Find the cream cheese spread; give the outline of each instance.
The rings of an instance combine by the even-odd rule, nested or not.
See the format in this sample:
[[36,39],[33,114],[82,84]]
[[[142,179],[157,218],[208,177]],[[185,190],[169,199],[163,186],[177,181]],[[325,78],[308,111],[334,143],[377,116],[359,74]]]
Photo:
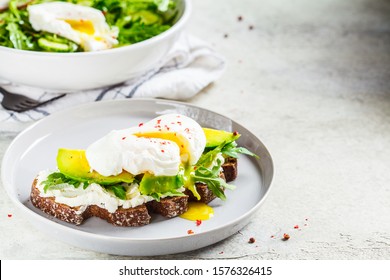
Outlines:
[[96,205],[107,210],[111,213],[113,213],[120,207],[126,209],[138,206],[155,199],[153,197],[140,194],[137,183],[133,183],[127,192],[126,195],[128,199],[124,200],[120,199],[110,192],[98,184],[94,183],[90,184],[85,190],[82,185],[77,188],[69,184],[61,184],[53,188],[49,188],[45,194],[43,183],[52,172],[47,170],[40,172],[37,178],[37,188],[39,189],[41,197],[54,197],[55,202],[64,204],[73,207],[80,207],[79,211],[82,213],[89,205]]

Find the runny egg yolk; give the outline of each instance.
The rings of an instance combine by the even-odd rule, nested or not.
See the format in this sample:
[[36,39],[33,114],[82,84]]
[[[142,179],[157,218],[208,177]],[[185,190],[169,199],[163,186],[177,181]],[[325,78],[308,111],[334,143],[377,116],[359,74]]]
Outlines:
[[93,35],[95,32],[94,26],[92,22],[89,20],[83,20],[65,19],[64,21],[70,25],[73,30],[90,35]]
[[174,142],[177,144],[180,150],[180,154],[182,158],[182,162],[186,162],[189,160],[190,152],[188,147],[189,145],[188,140],[183,137],[175,132],[157,131],[152,131],[150,132],[142,132],[134,134],[135,136],[140,137],[153,138],[157,138],[166,140]]
[[213,217],[214,213],[214,212],[213,208],[206,204],[201,202],[189,202],[188,207],[188,211],[179,216],[179,217],[189,220],[193,221],[200,220],[207,220]]

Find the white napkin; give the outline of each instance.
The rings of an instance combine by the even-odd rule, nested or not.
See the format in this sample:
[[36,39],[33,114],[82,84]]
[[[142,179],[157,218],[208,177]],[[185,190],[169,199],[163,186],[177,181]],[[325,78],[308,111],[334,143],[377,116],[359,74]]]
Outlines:
[[[139,77],[126,81],[124,84],[91,90],[69,93],[64,97],[46,105],[22,113],[18,113],[0,108],[0,122],[29,122],[37,120],[59,110],[72,106],[84,103],[112,99],[121,99],[135,97],[162,98],[180,100],[185,100],[191,98],[208,85],[219,78],[225,70],[225,59],[202,40],[187,34],[182,34],[180,38],[166,57],[156,68],[145,73]],[[8,91],[27,95],[30,97],[43,101],[58,95],[58,93],[48,92],[45,90],[18,85],[6,85],[0,83]]]

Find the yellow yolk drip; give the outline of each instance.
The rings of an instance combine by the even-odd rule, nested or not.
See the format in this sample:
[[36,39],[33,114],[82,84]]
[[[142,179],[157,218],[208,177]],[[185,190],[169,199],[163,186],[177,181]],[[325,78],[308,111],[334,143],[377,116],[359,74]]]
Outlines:
[[88,20],[81,20],[67,19],[63,20],[70,25],[71,25],[72,29],[89,35],[93,35],[95,32],[94,26],[92,22]]
[[214,212],[213,208],[206,204],[201,202],[189,202],[188,207],[188,211],[179,216],[179,217],[189,220],[193,221],[200,220],[207,220],[213,217],[214,213]]
[[[163,139],[166,140],[174,142],[177,144],[180,150],[180,154],[181,156],[186,155],[189,157],[190,153],[189,154],[188,144],[189,146],[188,140],[174,132],[167,132],[163,131],[165,132],[143,132],[135,134],[134,135],[138,137],[155,138]],[[189,160],[189,158],[188,157],[185,161]]]

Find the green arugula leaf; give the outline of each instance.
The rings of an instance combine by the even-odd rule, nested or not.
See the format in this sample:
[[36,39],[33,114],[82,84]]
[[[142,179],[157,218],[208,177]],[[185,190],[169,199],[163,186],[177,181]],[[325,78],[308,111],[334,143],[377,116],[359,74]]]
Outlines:
[[[68,177],[60,172],[55,172],[48,175],[46,180],[41,183],[44,185],[44,190],[45,194],[49,189],[61,189],[68,185],[70,185],[76,188],[83,186],[83,189],[86,189],[94,181],[86,181],[73,179]],[[116,185],[100,185],[105,189],[113,192],[115,196],[121,199],[126,200],[126,189],[125,185],[121,184]]]
[[[9,9],[2,13],[0,19],[1,25],[5,25],[5,30],[7,33],[6,37],[3,30],[0,40],[0,44],[4,44],[5,46],[12,47],[18,49],[22,49],[31,50],[35,48],[34,44],[31,40],[31,38],[28,33],[32,29],[28,27],[31,25],[28,22],[28,15],[26,11],[22,11],[17,8],[18,1],[13,0],[9,2]],[[7,37],[7,41],[3,43],[2,42]]]
[[222,143],[222,144],[202,154],[197,163],[196,164],[197,167],[206,166],[210,166],[213,162],[215,158],[222,150],[226,143]]
[[176,9],[176,6],[174,2],[170,0],[129,0],[125,1],[113,0],[96,0],[92,5],[92,7],[102,10],[105,14],[107,22],[110,26],[116,26],[119,30],[119,34],[118,39],[120,46],[137,43],[155,36],[167,30],[173,25],[173,21]]
[[231,142],[223,147],[221,150],[222,154],[230,157],[237,158],[238,156],[238,154],[244,154],[258,158],[260,157],[247,149],[243,147],[237,147],[237,143],[235,142]]
[[223,200],[227,199],[224,193],[224,189],[234,189],[234,186],[226,183],[226,181],[219,176],[222,163],[221,160],[217,159],[217,164],[210,169],[209,167],[214,163],[218,155],[221,154],[226,157],[230,157],[237,158],[239,154],[244,154],[258,158],[258,156],[244,147],[237,147],[237,143],[234,141],[230,142],[223,142],[218,146],[210,150],[206,150],[202,155],[196,164],[196,168],[195,173],[193,177],[196,182],[200,182],[205,183],[208,187],[215,195]]
[[119,198],[123,200],[126,200],[126,188],[122,185],[111,185],[107,186],[104,186],[106,190],[110,190],[111,191]]
[[207,151],[202,154],[200,158],[196,164],[197,167],[201,166],[205,167],[210,166],[218,155],[220,153],[225,156],[230,157],[237,158],[239,154],[244,154],[258,158],[259,158],[257,155],[247,149],[243,147],[237,147],[237,143],[235,141],[228,143],[224,142],[218,146],[213,149]]
[[226,197],[224,193],[224,189],[235,189],[235,186],[228,184],[227,184],[225,180],[219,177],[220,173],[220,169],[222,164],[222,161],[218,159],[217,161],[217,165],[216,165],[210,169],[207,168],[203,166],[199,166],[195,171],[195,173],[193,177],[195,182],[200,182],[205,183],[208,187],[213,193],[215,195],[221,199],[226,201]]
[[122,28],[120,31],[119,38],[118,36],[119,41],[124,42],[128,44],[133,44],[137,42],[143,41],[150,38],[155,36],[169,29],[171,27],[168,25],[161,25],[159,24],[147,25],[141,22],[135,22],[131,24],[131,28]]
[[84,189],[88,186],[87,182],[78,181],[67,177],[63,174],[59,172],[55,172],[48,175],[48,176],[46,180],[41,183],[44,185],[44,192],[46,193],[48,189],[56,189],[57,187],[55,186],[60,185],[68,184],[73,186],[76,188],[80,187],[82,184]]
[[18,5],[17,0],[10,0],[8,6],[10,11],[15,18],[16,21],[21,21],[21,17],[17,6]]

